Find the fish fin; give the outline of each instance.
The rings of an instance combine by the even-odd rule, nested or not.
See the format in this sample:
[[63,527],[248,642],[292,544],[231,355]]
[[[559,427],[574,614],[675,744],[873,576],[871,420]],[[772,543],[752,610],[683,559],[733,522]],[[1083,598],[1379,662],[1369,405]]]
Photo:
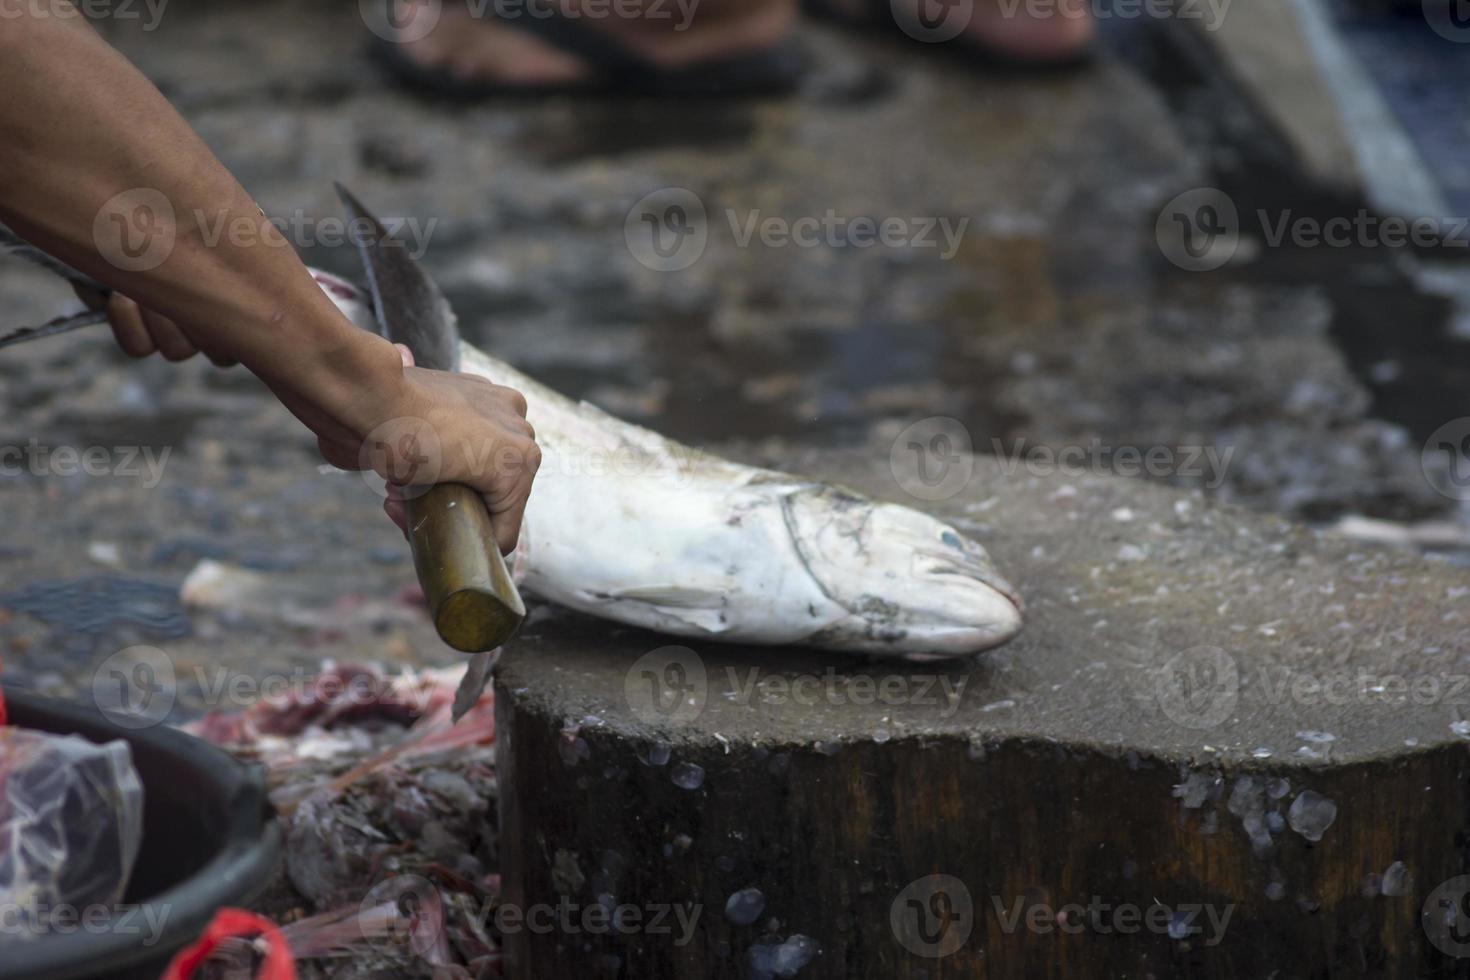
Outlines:
[[678,609],[712,609],[723,608],[727,601],[724,594],[705,590],[694,589],[672,585],[633,588],[605,593],[603,597],[614,600],[639,602]]
[[731,627],[727,617],[727,597],[721,593],[669,585],[602,592],[583,592],[585,605],[577,604],[579,608],[597,615],[684,635],[703,634],[717,635],[728,631]]

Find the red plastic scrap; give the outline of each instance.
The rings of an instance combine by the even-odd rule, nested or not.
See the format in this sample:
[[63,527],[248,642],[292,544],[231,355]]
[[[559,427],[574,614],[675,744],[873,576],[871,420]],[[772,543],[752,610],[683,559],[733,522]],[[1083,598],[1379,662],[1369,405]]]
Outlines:
[[226,908],[219,911],[196,943],[180,951],[159,980],[189,980],[195,972],[223,942],[232,939],[260,939],[265,941],[267,951],[256,980],[297,980],[292,955],[285,940],[275,925],[267,919],[247,911],[233,908]]

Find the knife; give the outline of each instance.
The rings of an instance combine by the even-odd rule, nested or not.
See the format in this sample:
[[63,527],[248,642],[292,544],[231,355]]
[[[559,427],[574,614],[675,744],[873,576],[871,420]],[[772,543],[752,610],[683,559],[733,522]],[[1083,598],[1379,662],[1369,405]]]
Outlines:
[[[406,498],[407,524],[416,571],[440,637],[453,648],[474,655],[456,696],[453,710],[456,721],[476,703],[489,679],[490,653],[513,635],[527,612],[494,537],[489,513],[480,493],[462,484],[438,484]],[[460,346],[456,317],[442,292],[401,243],[394,240],[378,219],[349,191],[338,182],[337,190],[352,219],[352,237],[362,260],[381,333],[391,341],[407,345],[419,367],[447,371],[458,371]]]
[[[91,278],[30,245],[4,225],[0,223],[0,254],[13,254],[72,283],[105,295],[110,290]],[[26,326],[0,334],[0,348],[55,335],[106,322],[106,310],[89,311],[61,316],[37,326]]]

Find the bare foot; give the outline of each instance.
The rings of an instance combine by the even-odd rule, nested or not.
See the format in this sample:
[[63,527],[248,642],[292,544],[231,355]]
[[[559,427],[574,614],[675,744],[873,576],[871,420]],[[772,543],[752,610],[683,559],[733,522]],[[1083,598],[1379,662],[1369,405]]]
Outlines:
[[[1088,48],[1096,35],[1096,25],[1087,7],[1087,0],[1049,0],[1043,3],[1031,3],[1026,0],[897,0],[892,15],[899,26],[922,40],[946,35],[949,31],[937,29],[953,24],[962,36],[986,49],[1018,61],[1042,64],[1067,60],[1080,54]],[[874,6],[873,0],[822,0],[835,10],[859,22],[872,19]],[[921,26],[937,33],[919,36],[925,32],[911,29]]]
[[[503,83],[509,86],[545,86],[568,85],[590,80],[592,73],[579,59],[519,30],[495,21],[479,22],[471,16],[468,7],[454,2],[444,5],[435,16],[435,5],[421,0],[411,0],[411,10],[402,23],[407,39],[399,42],[409,58],[426,67],[446,69],[464,82],[485,81]],[[432,21],[433,25],[426,34],[424,25]]]
[[[1085,0],[1059,0],[1054,4],[1038,4],[1035,13],[1027,13],[1027,2],[1004,2],[1000,0],[976,0],[973,15],[966,31],[967,35],[988,48],[1015,59],[1040,63],[1061,61],[1078,56],[1090,46],[1096,36],[1096,26]],[[921,3],[929,3],[935,0],[916,0]]]
[[[476,18],[466,0],[444,0],[436,18],[435,5],[425,0],[409,0],[412,8],[400,26],[408,40],[402,41],[406,55],[426,67],[444,67],[464,81],[528,87],[563,87],[596,81],[596,67],[534,36],[510,19],[497,19],[492,13]],[[693,6],[670,3],[655,4],[645,16],[617,16],[618,5],[588,3],[580,23],[605,33],[628,51],[657,67],[671,69],[768,48],[784,38],[795,18],[794,0],[706,0]],[[583,11],[585,0],[529,0],[525,4],[506,7],[528,17],[552,11],[569,18]],[[473,9],[482,10],[495,0],[474,0]]]

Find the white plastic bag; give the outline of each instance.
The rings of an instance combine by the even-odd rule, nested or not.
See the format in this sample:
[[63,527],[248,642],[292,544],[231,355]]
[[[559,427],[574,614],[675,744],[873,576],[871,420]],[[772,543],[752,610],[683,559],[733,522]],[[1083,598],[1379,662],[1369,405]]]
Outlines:
[[140,848],[143,829],[143,788],[126,743],[120,740],[99,745],[82,738],[0,726],[0,907],[16,910],[20,916],[0,932],[0,943],[43,933],[51,916],[113,906],[121,901]]

